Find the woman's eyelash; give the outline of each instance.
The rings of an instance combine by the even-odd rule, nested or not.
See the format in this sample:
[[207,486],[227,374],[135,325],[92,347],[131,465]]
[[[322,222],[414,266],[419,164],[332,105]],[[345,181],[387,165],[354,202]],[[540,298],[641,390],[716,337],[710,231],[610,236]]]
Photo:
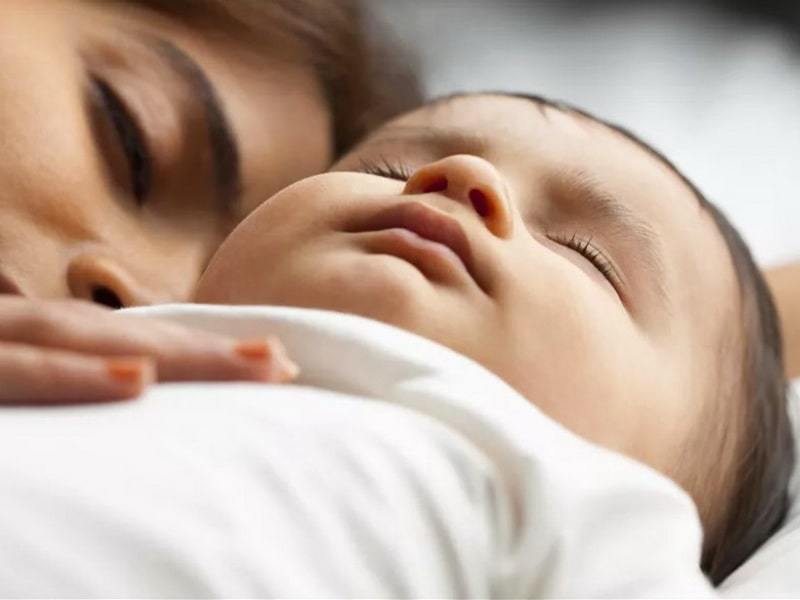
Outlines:
[[553,240],[579,253],[592,263],[610,283],[616,287],[616,284],[619,280],[619,276],[612,262],[605,254],[605,253],[592,243],[592,237],[584,238],[575,233],[571,237],[565,237],[553,236]]
[[128,162],[131,176],[131,190],[138,205],[143,205],[152,185],[152,158],[144,136],[139,125],[117,93],[107,82],[95,76],[93,80],[107,114],[117,134],[124,153]]
[[364,173],[401,181],[405,182],[409,179],[412,173],[411,169],[405,164],[399,161],[391,161],[385,158],[381,158],[375,161],[364,159],[359,160],[360,166],[359,171]]

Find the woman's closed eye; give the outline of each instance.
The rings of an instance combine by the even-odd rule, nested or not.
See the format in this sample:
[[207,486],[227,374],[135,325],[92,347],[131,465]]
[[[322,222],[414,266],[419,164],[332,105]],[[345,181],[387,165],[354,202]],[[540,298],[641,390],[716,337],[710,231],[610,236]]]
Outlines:
[[153,170],[152,156],[141,128],[136,119],[112,86],[104,80],[93,76],[92,81],[93,91],[107,119],[110,123],[115,133],[117,142],[127,162],[128,183],[125,187],[129,190],[137,205],[142,206],[146,200],[152,188]]

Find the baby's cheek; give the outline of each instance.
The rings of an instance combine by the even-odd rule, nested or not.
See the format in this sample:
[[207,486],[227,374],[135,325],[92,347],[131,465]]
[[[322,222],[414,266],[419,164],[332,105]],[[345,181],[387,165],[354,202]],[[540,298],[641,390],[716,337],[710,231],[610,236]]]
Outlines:
[[515,341],[506,357],[507,364],[513,364],[513,376],[519,389],[547,414],[578,434],[600,444],[621,451],[629,451],[634,445],[632,437],[647,395],[647,383],[653,362],[647,342],[627,314],[601,291],[579,285],[557,287],[551,283],[552,294],[540,290],[536,296],[528,298],[527,312],[521,311],[511,330],[507,332]]
[[195,301],[205,303],[228,304],[262,303],[267,295],[268,270],[272,269],[285,248],[291,248],[291,244],[286,244],[286,240],[291,241],[292,232],[285,227],[278,231],[272,225],[271,214],[265,205],[255,211],[234,229],[223,242],[210,261],[195,290]]
[[237,240],[231,236],[221,247],[213,257],[200,279],[195,289],[194,301],[198,303],[215,304],[234,304],[241,303],[236,300],[246,292],[243,288],[245,283],[252,280],[248,275],[249,261],[242,259],[242,249]]
[[660,381],[658,362],[652,348],[643,338],[639,330],[632,327],[602,329],[602,338],[594,340],[586,349],[584,364],[575,371],[582,398],[587,399],[591,407],[585,408],[590,417],[586,419],[584,435],[595,442],[639,459],[645,459],[647,454],[644,450],[650,434],[644,424],[648,422],[658,422],[661,407],[654,401],[656,394],[654,388]]
[[218,276],[219,270],[215,268],[213,269],[207,269],[196,286],[193,301],[197,303],[208,304],[224,304],[228,303],[227,293],[228,287],[225,283],[224,278],[220,282]]

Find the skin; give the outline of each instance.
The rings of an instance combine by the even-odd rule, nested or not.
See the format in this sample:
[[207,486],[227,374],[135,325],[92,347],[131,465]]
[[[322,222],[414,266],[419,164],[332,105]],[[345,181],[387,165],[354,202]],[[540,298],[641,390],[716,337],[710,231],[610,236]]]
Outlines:
[[792,263],[774,268],[767,272],[767,279],[776,302],[780,316],[782,331],[786,354],[786,364],[787,376],[791,379],[800,377],[800,263]]
[[[0,131],[4,131],[0,147],[0,212],[0,269],[28,298],[90,298],[94,286],[107,287],[125,306],[187,300],[205,263],[238,218],[277,190],[302,177],[325,170],[331,159],[327,110],[309,68],[247,54],[227,37],[209,40],[199,31],[124,4],[10,0],[0,3],[0,60],[4,66],[0,81]],[[153,51],[153,38],[167,39],[195,61],[215,87],[240,150],[243,193],[230,211],[222,208],[215,192],[204,113],[192,90]],[[117,134],[104,111],[93,98],[91,76],[103,78],[129,107],[154,155],[152,190],[139,206],[131,191],[131,174]]]
[[[221,246],[198,285],[197,300],[210,303],[295,305],[351,312],[403,327],[446,345],[478,361],[508,381],[545,412],[588,439],[638,459],[679,479],[681,446],[690,439],[716,389],[713,373],[725,321],[736,313],[735,275],[727,250],[712,221],[677,176],[637,146],[596,122],[516,98],[474,95],[432,105],[394,120],[336,165],[337,171],[303,180],[278,193],[248,217]],[[438,217],[456,221],[468,239],[472,266],[469,272],[444,245],[424,240],[400,228],[377,231],[372,219],[385,209],[416,202]],[[599,216],[579,182],[582,178],[613,197],[650,228],[660,269],[646,261],[642,241],[626,234],[630,229]],[[614,263],[617,273],[610,282],[596,266],[567,243],[572,239],[588,240]],[[397,163],[412,174],[407,181],[356,172],[371,161]],[[430,140],[431,132],[450,129],[457,134],[448,140]],[[474,203],[473,190],[481,191],[485,201]]]
[[12,296],[0,299],[0,404],[11,405],[64,404],[113,401],[136,397],[153,381],[218,380],[240,380],[275,383],[288,381],[296,377],[298,369],[286,355],[282,345],[274,338],[238,341],[156,320],[117,315],[90,303],[72,300],[40,303]]
[[[240,37],[215,35],[124,2],[84,2],[52,0],[5,0],[0,5],[0,182],[0,376],[4,390],[15,390],[27,400],[42,396],[40,381],[71,381],[70,398],[108,382],[101,358],[156,347],[124,344],[123,336],[111,336],[93,352],[94,368],[85,370],[86,340],[67,335],[37,336],[18,325],[44,320],[53,333],[67,333],[65,299],[91,300],[114,307],[188,300],[210,256],[234,225],[265,198],[294,181],[327,168],[331,159],[330,114],[311,68],[245,46]],[[206,108],[196,84],[198,70],[204,73],[238,150],[238,185],[220,185]],[[133,165],[108,100],[109,89],[142,132],[140,137],[152,156],[150,185],[141,193],[141,170]],[[167,378],[172,371],[152,353],[138,362],[138,382],[127,395],[133,395],[148,379],[147,362],[156,361]],[[84,312],[83,331],[92,332],[98,325]],[[197,370],[197,379],[221,377],[217,371]]]

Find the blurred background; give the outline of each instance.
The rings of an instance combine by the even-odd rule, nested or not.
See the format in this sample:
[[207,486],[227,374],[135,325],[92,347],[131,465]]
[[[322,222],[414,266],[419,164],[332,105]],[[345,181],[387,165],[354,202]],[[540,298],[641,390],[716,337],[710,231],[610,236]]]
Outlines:
[[376,10],[421,56],[427,93],[433,96],[461,90],[506,90],[534,92],[570,102],[630,128],[668,155],[740,228],[761,264],[774,264],[800,258],[800,1],[700,0],[691,2],[538,0],[371,0]]

